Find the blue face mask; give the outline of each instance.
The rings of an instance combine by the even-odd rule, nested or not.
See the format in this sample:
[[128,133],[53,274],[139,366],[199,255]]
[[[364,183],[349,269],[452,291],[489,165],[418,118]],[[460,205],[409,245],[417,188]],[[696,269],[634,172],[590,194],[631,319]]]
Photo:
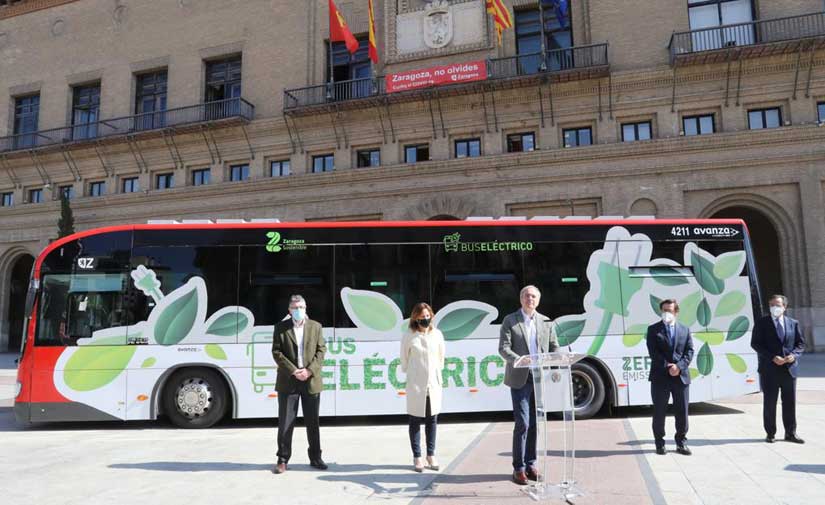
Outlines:
[[297,308],[295,309],[291,309],[290,312],[292,318],[296,321],[302,321],[305,317],[306,313],[305,309],[301,308]]

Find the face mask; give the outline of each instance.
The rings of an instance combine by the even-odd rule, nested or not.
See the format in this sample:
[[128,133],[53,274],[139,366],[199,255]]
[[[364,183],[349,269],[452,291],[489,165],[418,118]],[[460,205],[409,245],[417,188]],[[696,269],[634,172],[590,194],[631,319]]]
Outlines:
[[774,305],[770,307],[770,311],[773,317],[777,318],[783,315],[783,314],[785,310],[782,306]]
[[305,309],[301,308],[296,308],[298,309],[292,309],[291,308],[290,313],[292,317],[295,321],[300,321],[304,319],[305,317]]
[[661,316],[662,320],[664,323],[669,325],[673,323],[675,321],[676,317],[673,313],[669,312],[662,312]]
[[428,318],[423,318],[425,319],[420,319],[416,320],[416,322],[420,327],[425,328],[429,327],[431,320]]

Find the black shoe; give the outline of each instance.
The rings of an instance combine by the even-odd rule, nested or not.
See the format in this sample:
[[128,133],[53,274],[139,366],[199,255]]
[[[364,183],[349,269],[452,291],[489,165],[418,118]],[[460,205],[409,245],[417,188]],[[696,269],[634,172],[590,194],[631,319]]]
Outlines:
[[322,470],[326,470],[328,469],[328,465],[321,459],[318,459],[310,461],[310,466],[317,469]]
[[790,442],[800,444],[805,444],[804,440],[796,436],[796,434],[786,434],[784,438],[784,440]]
[[677,445],[676,453],[683,455],[688,456],[692,454],[691,450],[685,445],[687,444],[679,444],[681,445]]
[[774,443],[775,441],[775,436],[773,435],[767,435],[765,439],[765,442],[770,443]]
[[667,451],[666,450],[664,446],[660,446],[662,447],[656,447],[656,454],[659,455],[665,455]]

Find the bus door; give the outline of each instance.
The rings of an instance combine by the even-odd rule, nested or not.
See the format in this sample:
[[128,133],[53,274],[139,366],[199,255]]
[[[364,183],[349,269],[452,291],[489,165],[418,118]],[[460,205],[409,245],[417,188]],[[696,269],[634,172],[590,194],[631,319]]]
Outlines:
[[405,393],[405,376],[401,369],[399,355],[402,338],[408,327],[410,313],[415,303],[424,302],[434,306],[430,292],[429,271],[429,251],[427,243],[381,244],[340,244],[335,246],[335,338],[328,346],[327,358],[334,361],[337,375],[336,415],[385,414],[400,414],[406,412]]

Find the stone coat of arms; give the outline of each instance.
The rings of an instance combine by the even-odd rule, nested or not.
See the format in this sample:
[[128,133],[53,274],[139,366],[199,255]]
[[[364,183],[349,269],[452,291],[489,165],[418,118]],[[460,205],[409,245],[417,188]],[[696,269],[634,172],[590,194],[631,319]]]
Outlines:
[[429,48],[436,49],[442,48],[449,44],[453,37],[453,20],[451,8],[447,0],[433,0],[426,6],[424,18],[424,28],[423,30],[425,43]]

